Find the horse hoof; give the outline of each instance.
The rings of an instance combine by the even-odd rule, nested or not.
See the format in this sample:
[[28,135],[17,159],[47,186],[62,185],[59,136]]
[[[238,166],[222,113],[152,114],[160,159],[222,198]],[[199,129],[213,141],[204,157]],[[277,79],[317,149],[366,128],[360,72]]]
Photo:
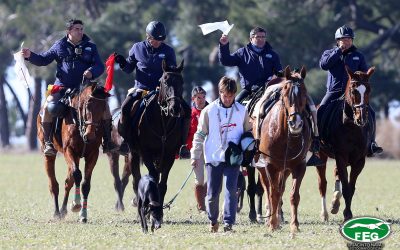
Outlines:
[[61,213],[57,211],[57,212],[54,213],[53,218],[55,220],[61,220],[62,219],[61,214]]
[[80,220],[81,223],[87,223],[87,218],[83,217],[81,217]]
[[262,223],[263,221],[262,214],[257,214],[257,221],[258,223]]
[[256,212],[252,211],[251,212],[250,210],[249,215],[250,222],[257,222],[257,217]]
[[118,212],[124,212],[124,207],[123,203],[117,202],[115,206],[115,210]]
[[321,220],[324,222],[328,222],[329,220],[329,216],[327,212],[322,212],[320,216]]
[[330,211],[332,215],[333,214],[337,214],[339,210],[340,204],[340,200],[336,199],[335,198],[332,202]]
[[137,207],[138,205],[137,198],[133,198],[131,201],[131,203],[133,207]]
[[71,207],[71,211],[74,212],[79,212],[80,211],[82,206],[80,205],[82,204],[72,204]]

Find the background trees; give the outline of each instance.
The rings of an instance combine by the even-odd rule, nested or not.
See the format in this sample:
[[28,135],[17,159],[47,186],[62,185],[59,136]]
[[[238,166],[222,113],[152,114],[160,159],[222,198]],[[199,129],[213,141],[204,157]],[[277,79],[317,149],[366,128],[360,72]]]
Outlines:
[[[376,109],[387,110],[387,103],[392,99],[399,98],[400,88],[399,78],[400,18],[400,2],[395,0],[378,1],[370,0],[310,0],[302,1],[280,0],[221,0],[217,1],[211,0],[196,1],[192,0],[102,0],[76,0],[68,1],[46,0],[5,0],[0,3],[0,57],[0,147],[8,146],[10,133],[15,131],[15,120],[26,121],[26,135],[31,138],[30,148],[36,148],[35,132],[36,128],[31,118],[36,116],[41,100],[37,100],[38,104],[30,103],[28,110],[15,111],[10,108],[19,106],[21,88],[16,89],[16,99],[4,98],[11,95],[7,82],[7,68],[13,65],[12,51],[18,51],[21,41],[34,51],[44,51],[65,34],[64,27],[65,21],[74,17],[84,20],[86,33],[95,41],[104,60],[114,51],[127,57],[128,51],[134,42],[144,39],[146,24],[150,21],[156,19],[165,23],[168,33],[167,42],[175,47],[178,60],[185,59],[184,77],[186,84],[186,99],[188,99],[191,87],[209,82],[214,84],[227,70],[217,62],[217,49],[220,33],[216,32],[203,37],[198,25],[202,23],[227,20],[235,25],[230,34],[230,47],[232,51],[247,43],[250,29],[256,25],[265,27],[267,31],[267,40],[280,55],[283,66],[289,64],[293,67],[307,66],[308,71],[307,82],[310,93],[318,102],[324,94],[326,73],[318,68],[318,62],[323,50],[334,46],[334,31],[343,24],[351,25],[356,31],[355,45],[366,55],[369,65],[375,65],[377,70],[372,80],[374,92],[372,102]],[[45,87],[54,80],[54,65],[46,67],[36,67],[28,66],[36,81],[31,87],[33,92],[40,98]],[[118,104],[123,100],[127,88],[132,87],[133,77],[119,71],[115,73],[115,87],[113,92]],[[231,75],[236,69],[228,69]],[[106,78],[102,75],[101,82]]]

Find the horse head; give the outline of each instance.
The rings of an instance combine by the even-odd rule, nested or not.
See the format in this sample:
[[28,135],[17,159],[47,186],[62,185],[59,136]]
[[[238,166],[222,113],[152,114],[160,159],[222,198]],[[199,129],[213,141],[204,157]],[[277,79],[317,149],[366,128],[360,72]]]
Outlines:
[[304,66],[301,68],[300,72],[291,72],[290,66],[287,66],[284,71],[284,78],[286,78],[282,91],[282,100],[286,111],[288,128],[289,128],[289,133],[293,135],[297,135],[301,133],[304,124],[303,119],[303,113],[305,109],[307,98],[307,91],[304,82],[306,75],[306,70]]
[[160,106],[162,111],[166,116],[178,117],[182,114],[181,102],[183,101],[182,97],[183,89],[183,85],[184,81],[183,80],[182,73],[184,61],[181,62],[178,67],[167,66],[164,59],[162,63],[163,74],[160,80],[160,90],[158,98],[158,102]]
[[353,115],[354,124],[361,127],[365,126],[368,122],[368,111],[369,97],[371,90],[369,80],[370,76],[375,72],[375,66],[368,69],[367,73],[360,71],[352,72],[350,68],[346,66],[346,70],[348,75],[348,80],[345,93],[345,100],[346,104],[350,107]]
[[81,87],[83,88],[78,95],[74,97],[73,102],[73,106],[77,108],[79,123],[79,129],[82,137],[85,142],[91,141],[97,138],[96,133],[99,129],[96,129],[102,125],[103,115],[107,107],[107,98],[111,95],[105,91],[103,87],[97,85],[97,83],[89,83],[88,85]]

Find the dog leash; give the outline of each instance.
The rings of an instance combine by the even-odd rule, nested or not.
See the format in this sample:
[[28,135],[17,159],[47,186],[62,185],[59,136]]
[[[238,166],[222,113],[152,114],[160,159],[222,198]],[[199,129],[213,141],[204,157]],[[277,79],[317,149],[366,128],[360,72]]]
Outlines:
[[194,169],[193,167],[185,180],[178,191],[175,195],[169,202],[164,205],[163,204],[163,209],[167,209],[166,208],[170,209],[170,207],[174,201],[183,189],[193,172],[194,170]]

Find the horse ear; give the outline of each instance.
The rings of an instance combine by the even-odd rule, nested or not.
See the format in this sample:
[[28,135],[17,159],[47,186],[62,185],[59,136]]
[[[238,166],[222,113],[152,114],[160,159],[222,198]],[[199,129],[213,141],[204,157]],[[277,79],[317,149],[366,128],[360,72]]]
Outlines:
[[178,65],[177,70],[178,72],[182,72],[184,65],[184,59],[182,59],[181,63]]
[[306,75],[306,67],[303,65],[300,71],[301,78],[304,79],[305,79]]
[[163,72],[166,72],[167,70],[166,60],[164,58],[162,61],[162,68]]
[[367,74],[369,78],[375,71],[375,67],[372,67],[368,69]]
[[350,68],[346,65],[345,66],[346,72],[347,72],[350,77],[350,78],[354,78],[354,74]]
[[286,66],[286,68],[284,70],[284,77],[287,79],[289,79],[291,75],[291,71],[290,66]]

